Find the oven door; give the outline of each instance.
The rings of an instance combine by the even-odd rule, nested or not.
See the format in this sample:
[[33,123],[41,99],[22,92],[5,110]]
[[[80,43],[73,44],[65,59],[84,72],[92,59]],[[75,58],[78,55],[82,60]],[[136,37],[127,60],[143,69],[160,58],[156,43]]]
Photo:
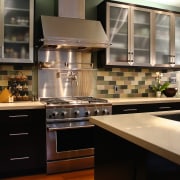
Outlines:
[[84,120],[85,121],[81,120],[82,121],[63,122],[47,124],[47,161],[58,160],[73,158],[77,158],[89,156],[93,156],[94,154],[94,144],[93,135],[94,125],[89,122],[90,121]]

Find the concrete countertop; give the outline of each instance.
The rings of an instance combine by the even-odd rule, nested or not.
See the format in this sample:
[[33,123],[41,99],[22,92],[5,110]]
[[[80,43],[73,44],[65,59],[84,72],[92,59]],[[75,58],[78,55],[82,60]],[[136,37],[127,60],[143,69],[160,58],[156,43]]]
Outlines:
[[22,101],[20,102],[4,103],[0,103],[0,110],[14,110],[21,109],[19,110],[26,109],[38,109],[45,108],[45,105],[42,103],[38,101]]
[[180,102],[180,98],[172,97],[173,98],[169,97],[164,97],[158,98],[154,97],[150,98],[152,97],[141,97],[139,98],[104,98],[109,101],[108,102],[112,103],[112,105],[123,105],[138,104],[144,104],[157,103],[161,103],[176,102]]
[[175,111],[144,113],[125,114],[117,115],[95,116],[90,117],[90,122],[115,134],[146,149],[180,165],[180,145],[179,141],[180,133],[180,122],[158,117],[156,115],[180,113],[180,110]]

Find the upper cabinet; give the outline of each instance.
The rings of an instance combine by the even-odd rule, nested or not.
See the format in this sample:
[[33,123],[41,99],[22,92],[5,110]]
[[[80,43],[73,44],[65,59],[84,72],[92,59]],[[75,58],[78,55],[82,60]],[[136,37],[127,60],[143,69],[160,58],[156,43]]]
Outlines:
[[152,42],[152,52],[153,50],[152,64],[153,66],[164,67],[172,67],[175,65],[174,50],[174,31],[173,33],[174,25],[173,26],[174,15],[171,13],[159,11],[153,11],[153,17],[154,21],[152,31],[153,31]]
[[106,65],[139,65],[143,64],[150,65],[150,19],[151,15],[150,11],[145,9],[132,7],[127,5],[123,5],[111,3],[107,3],[107,16],[106,14],[107,19],[106,24],[107,34],[112,45],[107,48],[106,55]]
[[102,2],[98,7],[98,18],[102,23],[105,29],[111,44],[105,51],[100,51],[98,55],[99,59],[97,60],[106,65],[123,66],[134,66],[157,67],[176,67],[180,65],[180,52],[178,59],[178,54],[180,47],[178,41],[180,41],[180,28],[180,15],[175,16],[173,13],[164,11],[159,11],[148,8],[144,8],[125,4],[108,2]]
[[178,14],[176,14],[175,17],[175,51],[173,52],[175,63],[175,64],[180,66],[180,15]]
[[0,0],[1,5],[0,8],[1,13],[0,26],[0,62],[7,63],[33,63],[33,26],[34,4],[34,0]]

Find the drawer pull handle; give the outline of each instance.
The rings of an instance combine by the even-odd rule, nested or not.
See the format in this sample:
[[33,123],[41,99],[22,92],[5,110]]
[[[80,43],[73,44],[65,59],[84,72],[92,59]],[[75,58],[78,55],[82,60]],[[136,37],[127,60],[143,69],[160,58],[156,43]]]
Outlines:
[[29,135],[29,133],[10,133],[9,136],[16,136]]
[[139,110],[135,108],[133,109],[124,109],[123,111],[127,112],[130,111],[135,111]]
[[23,160],[31,158],[29,156],[25,156],[25,157],[14,158],[10,158],[11,161],[18,160]]
[[171,109],[173,107],[159,107],[159,109]]
[[16,118],[29,117],[29,115],[10,115],[9,118]]

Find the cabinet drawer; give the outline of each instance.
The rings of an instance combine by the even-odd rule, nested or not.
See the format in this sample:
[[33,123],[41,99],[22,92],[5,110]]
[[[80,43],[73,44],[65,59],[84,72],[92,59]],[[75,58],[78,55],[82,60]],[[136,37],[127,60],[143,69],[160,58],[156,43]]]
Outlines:
[[136,113],[140,112],[140,105],[114,105],[116,106],[112,106],[112,114],[125,114],[132,113]]
[[33,130],[34,123],[33,122],[33,117],[32,113],[25,110],[23,111],[14,110],[12,111],[4,111],[0,112],[1,118],[1,124],[3,128],[0,132],[0,135],[5,136],[13,135],[17,134],[28,133]]
[[150,112],[161,111],[178,110],[180,109],[180,102],[175,102],[173,103],[162,103],[146,104],[141,104],[125,105],[118,105],[112,106],[112,114],[120,114],[137,113]]
[[38,156],[28,152],[26,153],[25,153],[18,155],[11,154],[7,154],[1,158],[1,163],[2,165],[0,171],[0,175],[1,177],[1,172],[5,174],[9,172],[13,173],[12,174],[16,172],[16,173],[21,172],[22,174],[24,170],[36,169],[37,168],[42,164],[42,159],[38,158]]

